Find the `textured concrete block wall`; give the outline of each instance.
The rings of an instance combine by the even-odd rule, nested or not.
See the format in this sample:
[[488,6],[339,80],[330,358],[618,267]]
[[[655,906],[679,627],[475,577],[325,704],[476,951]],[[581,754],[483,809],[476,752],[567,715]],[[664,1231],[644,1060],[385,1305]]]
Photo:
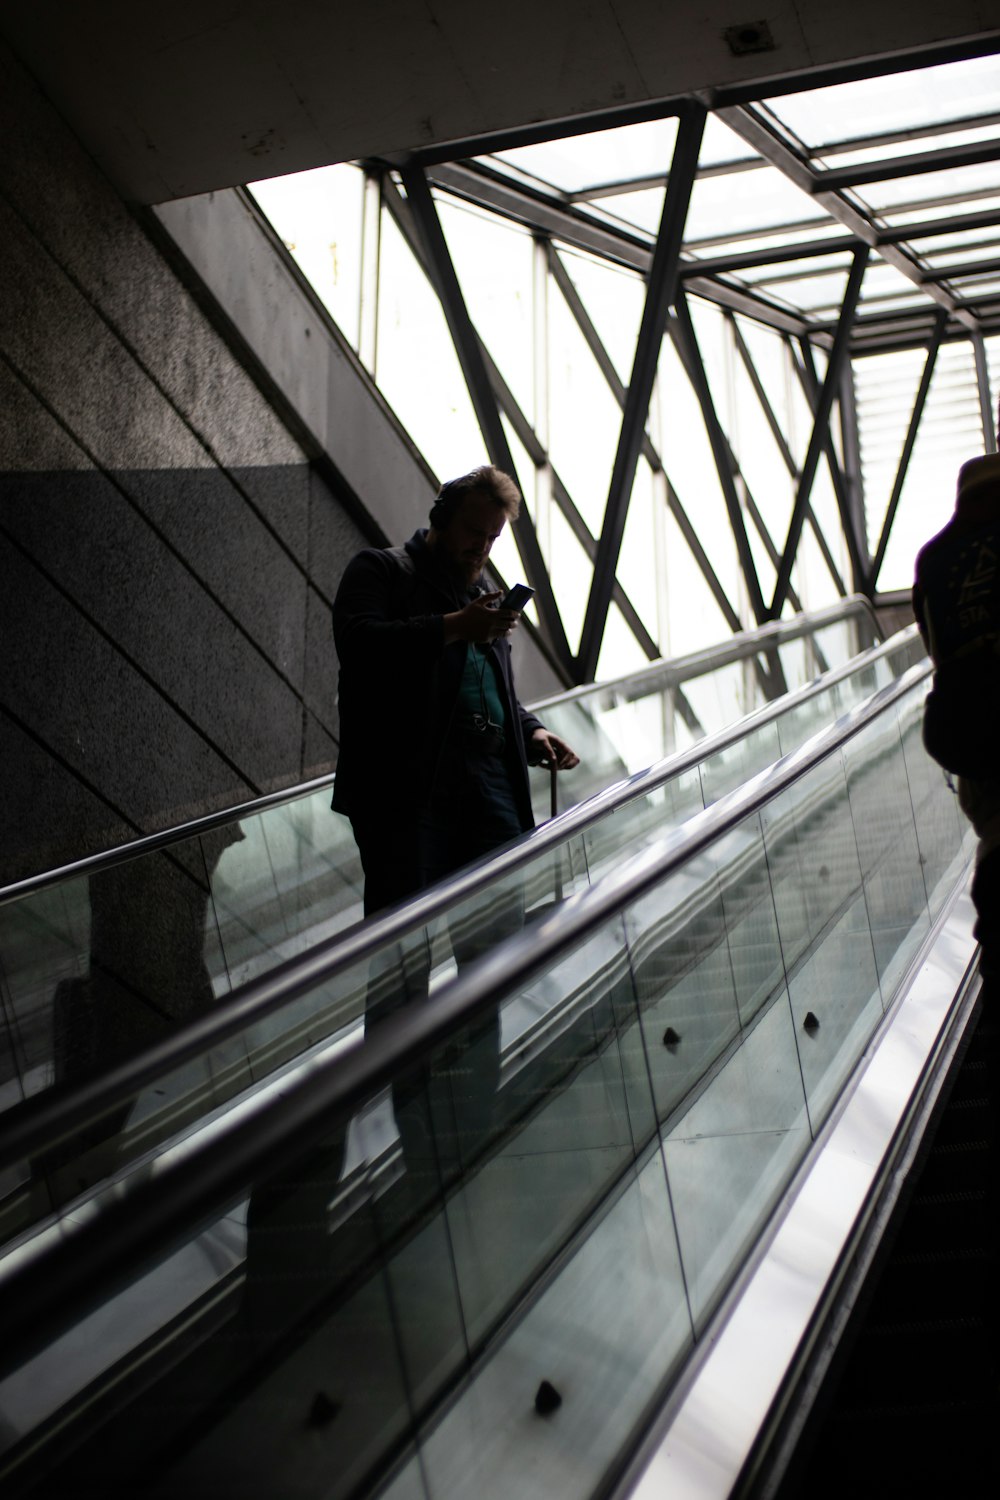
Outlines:
[[0,50],[0,473],[0,827],[0,885],[166,825],[333,769],[337,751],[336,684],[328,611],[344,561],[365,540],[163,257],[17,64]]

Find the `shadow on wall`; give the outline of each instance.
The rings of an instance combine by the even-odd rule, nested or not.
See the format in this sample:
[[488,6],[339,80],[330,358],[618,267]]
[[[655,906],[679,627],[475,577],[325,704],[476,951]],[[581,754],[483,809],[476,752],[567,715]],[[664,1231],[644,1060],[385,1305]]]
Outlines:
[[149,832],[334,769],[338,734],[330,602],[345,560],[363,541],[319,476],[305,463],[231,471],[207,468],[9,473],[0,475],[0,614],[4,663],[0,705],[0,752],[3,756],[1,885]]

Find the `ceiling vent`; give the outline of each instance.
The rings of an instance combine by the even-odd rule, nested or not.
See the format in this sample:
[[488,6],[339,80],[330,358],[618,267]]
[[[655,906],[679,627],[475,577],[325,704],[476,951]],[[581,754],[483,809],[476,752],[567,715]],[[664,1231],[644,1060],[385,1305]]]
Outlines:
[[728,27],[723,34],[732,53],[737,56],[774,50],[775,44],[767,21],[759,20]]

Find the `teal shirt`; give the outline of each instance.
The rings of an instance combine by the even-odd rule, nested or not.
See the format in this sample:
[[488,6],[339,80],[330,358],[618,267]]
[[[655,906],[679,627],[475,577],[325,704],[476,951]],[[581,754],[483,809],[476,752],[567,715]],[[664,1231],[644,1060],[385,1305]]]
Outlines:
[[487,718],[494,725],[506,730],[506,712],[497,677],[497,667],[492,651],[476,645],[470,645],[466,654],[465,664],[458,695],[458,713],[463,720],[478,717]]

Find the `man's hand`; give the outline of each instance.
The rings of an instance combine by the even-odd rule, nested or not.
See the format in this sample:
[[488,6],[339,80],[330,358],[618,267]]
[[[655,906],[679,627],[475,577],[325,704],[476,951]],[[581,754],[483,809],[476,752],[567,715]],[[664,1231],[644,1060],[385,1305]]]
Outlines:
[[502,590],[478,596],[462,609],[444,616],[445,644],[460,640],[480,645],[484,645],[511,634],[520,621],[520,611],[498,609],[496,605],[503,596]]
[[562,739],[544,728],[538,727],[531,736],[531,745],[541,749],[543,753],[538,763],[545,766],[550,766],[554,763],[558,770],[569,770],[579,765],[579,756]]

